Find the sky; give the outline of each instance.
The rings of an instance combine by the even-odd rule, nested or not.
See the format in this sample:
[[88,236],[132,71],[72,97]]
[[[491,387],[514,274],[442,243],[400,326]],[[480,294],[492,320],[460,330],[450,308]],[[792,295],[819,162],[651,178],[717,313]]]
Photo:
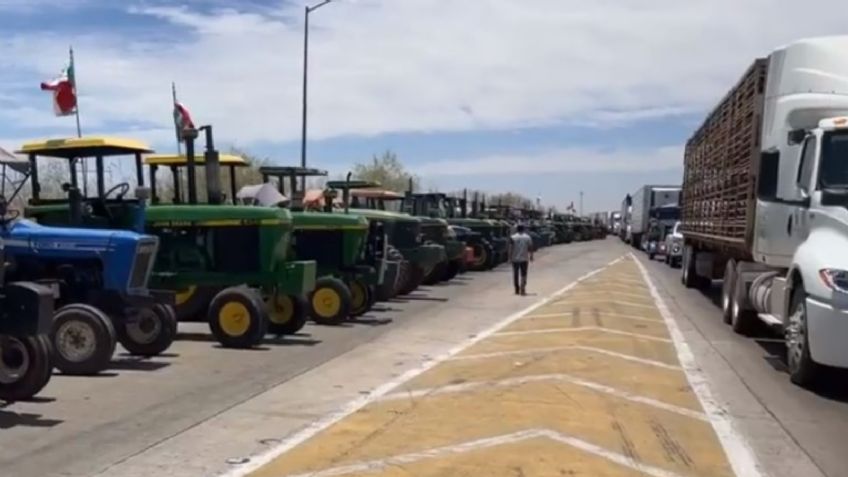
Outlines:
[[[561,209],[583,197],[584,212],[618,209],[624,196],[646,183],[672,184],[681,182],[683,144],[702,119],[753,60],[797,38],[848,33],[848,10],[841,1],[741,0],[336,0],[310,14],[308,164],[339,174],[385,150],[392,150],[428,189],[452,191],[467,187],[493,193],[515,191]],[[12,150],[27,140],[74,136],[74,118],[53,116],[50,94],[40,91],[39,83],[56,76],[68,61],[68,47],[73,44],[82,133],[140,138],[162,153],[175,150],[170,83],[176,82],[179,100],[189,108],[196,123],[213,125],[219,150],[236,147],[283,166],[300,162],[303,26],[304,2],[297,0],[122,0],[0,0],[4,29],[0,44],[0,146]]]

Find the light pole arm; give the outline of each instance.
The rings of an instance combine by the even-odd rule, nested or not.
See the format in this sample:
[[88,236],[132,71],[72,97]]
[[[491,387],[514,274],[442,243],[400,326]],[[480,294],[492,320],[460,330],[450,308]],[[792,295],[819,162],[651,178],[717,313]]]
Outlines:
[[307,6],[306,8],[307,14],[312,12],[313,11],[318,9],[327,4],[332,2],[334,0],[324,0],[324,1],[311,7]]

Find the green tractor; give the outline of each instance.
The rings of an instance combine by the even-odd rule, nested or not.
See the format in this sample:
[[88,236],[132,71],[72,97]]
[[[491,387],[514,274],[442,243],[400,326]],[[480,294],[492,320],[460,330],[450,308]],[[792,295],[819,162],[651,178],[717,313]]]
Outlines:
[[462,198],[446,197],[445,202],[448,224],[466,228],[478,234],[468,244],[473,250],[473,259],[469,266],[470,271],[481,271],[490,270],[507,260],[509,225],[503,222],[490,219],[478,218],[482,213],[477,200],[472,203],[472,210],[469,217],[467,194],[466,190]]
[[[316,261],[318,277],[314,291],[309,297],[309,314],[317,324],[337,324],[351,317],[361,316],[369,311],[377,300],[383,282],[394,282],[400,264],[387,259],[387,239],[382,222],[369,220],[360,214],[333,211],[331,205],[319,207],[317,211],[307,211],[305,207],[306,192],[305,188],[298,188],[298,178],[327,175],[326,171],[296,167],[267,166],[260,168],[264,184],[244,187],[238,194],[240,200],[248,200],[255,204],[262,200],[260,196],[270,197],[270,204],[285,206],[292,210],[294,221],[294,238],[291,249],[293,256],[300,260],[307,259]],[[289,181],[289,196],[284,195],[284,184]],[[272,184],[272,179],[276,179],[277,187]],[[276,199],[269,195],[276,193]]]
[[[138,187],[144,186],[143,155],[152,151],[135,141],[104,139],[75,148],[73,142],[50,142],[26,149],[34,169],[39,156],[72,158],[91,157],[96,158],[97,194],[93,197],[71,197],[67,200],[38,202],[38,178],[32,173],[34,201],[26,212],[43,224],[62,225],[71,223],[90,228],[125,229],[149,233],[159,238],[159,248],[153,266],[150,285],[176,292],[175,308],[179,318],[205,317],[216,340],[224,347],[249,348],[259,344],[268,331],[276,333],[294,333],[305,323],[305,313],[291,313],[285,306],[303,302],[303,297],[314,289],[316,264],[311,261],[290,261],[287,256],[292,230],[292,215],[282,208],[226,206],[220,184],[221,159],[212,142],[211,126],[203,126],[198,130],[190,129],[183,133],[186,143],[186,156],[150,156],[146,158],[150,175],[150,206],[146,206],[146,197],[126,198],[130,186],[126,181],[105,192],[103,183],[105,172],[104,158],[129,155],[134,157]],[[172,202],[166,205],[156,191],[156,172],[163,167],[170,167],[174,184]],[[207,203],[199,203],[196,171],[201,165],[205,170]],[[206,132],[206,151],[202,158],[195,158],[194,143],[199,130]],[[223,163],[233,173],[235,167],[229,157]],[[181,174],[184,170],[187,184],[183,197]],[[290,320],[284,322],[281,316],[288,316]]]
[[397,294],[402,296],[411,293],[424,283],[425,279],[436,271],[438,265],[448,260],[444,245],[425,241],[423,221],[400,211],[400,204],[397,204],[397,210],[387,210],[376,207],[369,207],[366,201],[350,193],[351,189],[357,191],[380,188],[379,184],[363,181],[348,181],[329,181],[325,187],[331,191],[344,191],[343,204],[353,213],[360,214],[371,220],[383,223],[391,247],[390,258],[403,261]]
[[396,192],[385,190],[373,186],[368,188],[360,188],[351,192],[351,204],[353,208],[381,211],[389,211],[413,216],[421,222],[421,232],[424,245],[438,245],[443,247],[445,251],[444,260],[439,261],[423,278],[422,283],[426,285],[432,285],[442,281],[452,279],[460,272],[465,244],[454,239],[445,220],[438,218],[416,213],[405,206],[405,196]]

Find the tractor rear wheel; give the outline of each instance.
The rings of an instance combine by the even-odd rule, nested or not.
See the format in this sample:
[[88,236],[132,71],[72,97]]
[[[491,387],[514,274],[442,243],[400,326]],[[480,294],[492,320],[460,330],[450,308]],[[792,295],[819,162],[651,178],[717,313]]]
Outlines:
[[207,309],[212,299],[220,290],[219,288],[202,286],[197,286],[191,285],[184,289],[177,290],[175,296],[175,310],[178,321],[194,321],[201,322],[206,320]]
[[472,247],[474,251],[474,261],[469,265],[469,269],[473,271],[483,271],[490,268],[491,256],[491,249],[486,242],[480,242],[473,245]]
[[22,336],[0,335],[0,400],[7,401],[17,401],[30,399],[40,392],[49,381],[52,374],[52,366],[50,352],[50,340],[44,336]]
[[51,345],[54,352],[53,361],[57,369],[68,375],[92,375],[100,372],[107,368],[114,353],[117,342],[115,329],[109,317],[97,308],[84,304],[70,304],[59,309],[54,316],[50,337]]
[[310,309],[310,315],[316,323],[324,325],[337,325],[346,320],[351,313],[352,299],[351,292],[343,281],[333,277],[322,277],[317,280],[313,291],[310,295],[309,301]]
[[370,287],[360,279],[354,278],[347,283],[347,285],[351,295],[351,305],[350,316],[355,317],[360,316],[366,313],[370,310],[373,303],[373,293]]
[[423,284],[428,285],[433,285],[439,283],[442,279],[446,272],[447,268],[449,262],[445,261],[437,264],[429,274],[423,279]]
[[258,291],[247,287],[241,286],[227,288],[219,292],[212,300],[209,306],[207,314],[208,321],[212,334],[223,347],[230,348],[250,348],[260,344],[268,328],[269,319],[267,310]]
[[410,263],[409,272],[406,282],[398,295],[407,295],[411,293],[421,286],[425,277],[424,274],[424,270],[416,264]]
[[126,318],[116,326],[116,330],[119,342],[127,351],[134,355],[147,356],[159,355],[170,347],[176,337],[177,327],[177,321],[176,314],[170,306],[157,304],[152,307],[143,309],[138,312],[138,316],[131,318]]
[[295,334],[303,328],[308,320],[308,304],[304,297],[297,295],[290,295],[275,293],[268,297],[265,301],[269,311],[269,319],[268,332],[275,335],[290,335]]
[[441,278],[443,282],[452,280],[459,274],[462,267],[462,259],[458,259],[449,262]]

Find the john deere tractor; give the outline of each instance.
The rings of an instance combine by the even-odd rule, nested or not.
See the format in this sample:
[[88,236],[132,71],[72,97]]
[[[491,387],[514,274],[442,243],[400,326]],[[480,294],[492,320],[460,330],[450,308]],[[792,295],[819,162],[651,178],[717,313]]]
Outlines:
[[[290,208],[294,221],[294,236],[291,252],[297,260],[314,260],[317,265],[317,279],[315,288],[308,301],[308,309],[313,321],[323,324],[337,324],[351,317],[359,316],[369,311],[377,299],[378,289],[385,280],[394,280],[398,266],[386,260],[386,237],[382,223],[371,221],[361,215],[333,209],[330,196],[330,203],[311,211],[304,210],[305,189],[297,184],[299,178],[327,175],[326,171],[296,167],[267,166],[259,168],[265,184],[244,187],[239,193],[239,199],[257,203],[263,202]],[[286,182],[289,182],[289,196],[284,195]]]
[[[267,207],[244,207],[224,204],[220,175],[221,161],[212,141],[211,126],[199,128],[206,133],[206,150],[202,159],[195,157],[194,144],[199,130],[190,129],[183,131],[187,156],[149,156],[151,187],[150,191],[151,207],[145,206],[148,193],[127,199],[130,186],[126,181],[105,192],[103,158],[110,156],[135,156],[136,181],[141,188],[145,184],[141,156],[152,151],[135,141],[115,140],[106,138],[70,140],[23,147],[34,167],[39,156],[74,158],[92,157],[96,159],[98,181],[97,194],[92,197],[83,196],[74,188],[70,189],[68,199],[43,203],[36,192],[27,213],[43,224],[77,224],[83,227],[121,229],[150,233],[158,245],[158,253],[149,250],[145,270],[152,268],[151,285],[178,293],[174,301],[179,317],[205,316],[214,337],[225,347],[250,348],[261,342],[269,328],[269,316],[289,316],[291,321],[277,320],[277,331],[290,332],[301,327],[305,317],[292,312],[291,303],[301,302],[314,286],[315,264],[310,261],[288,261],[287,253],[291,238],[292,220],[289,211]],[[174,183],[172,203],[166,205],[156,191],[157,172],[161,166],[171,168]],[[196,171],[199,165],[205,168],[206,203],[199,202]],[[181,171],[186,171],[186,188],[182,188]],[[36,177],[33,173],[34,193],[38,190]]]
[[492,269],[504,261],[508,248],[507,236],[508,232],[504,230],[505,226],[493,220],[473,217],[479,215],[477,201],[474,202],[470,217],[468,209],[467,191],[462,198],[446,197],[445,204],[449,224],[466,228],[476,233],[468,243],[473,248],[474,258],[468,268],[473,271],[483,271]]

